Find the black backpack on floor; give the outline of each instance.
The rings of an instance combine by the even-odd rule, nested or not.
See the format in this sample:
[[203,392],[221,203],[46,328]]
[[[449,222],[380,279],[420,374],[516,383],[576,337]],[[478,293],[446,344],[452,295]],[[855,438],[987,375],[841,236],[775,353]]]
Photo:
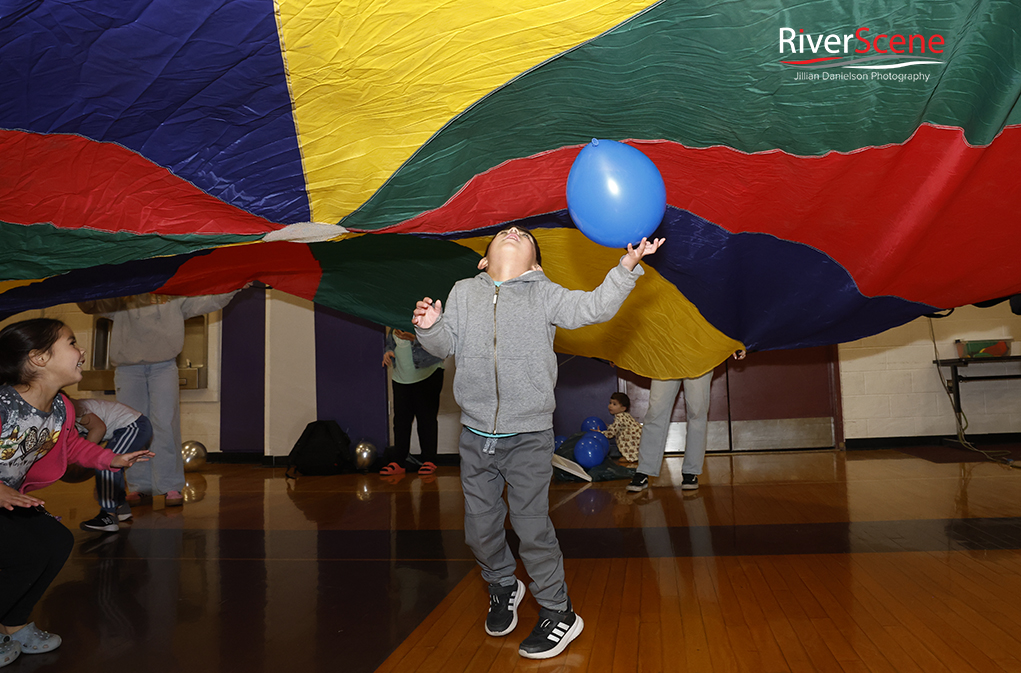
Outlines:
[[351,454],[350,439],[335,420],[318,420],[308,424],[290,452],[286,477],[295,478],[294,470],[303,475],[330,475],[353,471],[355,463]]

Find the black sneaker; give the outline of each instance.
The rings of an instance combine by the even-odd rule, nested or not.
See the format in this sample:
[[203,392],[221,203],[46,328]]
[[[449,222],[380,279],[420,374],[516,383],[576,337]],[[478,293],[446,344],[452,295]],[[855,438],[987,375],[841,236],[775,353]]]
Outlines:
[[693,474],[682,474],[682,479],[681,490],[695,490],[699,488],[698,480],[698,476]]
[[642,473],[636,472],[630,483],[627,485],[626,490],[630,492],[639,492],[648,488],[649,483],[648,476]]
[[490,585],[490,607],[486,620],[485,629],[488,635],[500,637],[509,634],[516,627],[518,620],[517,609],[524,592],[524,583],[520,580],[515,580],[515,584],[507,586]]
[[119,530],[119,525],[117,515],[109,512],[101,511],[97,516],[92,519],[82,522],[80,526],[82,530],[104,532],[115,532]]
[[571,642],[582,632],[584,625],[583,619],[574,612],[569,601],[565,611],[557,611],[540,607],[538,623],[530,634],[521,644],[519,648],[519,654],[524,657],[532,659],[544,659],[553,657],[563,652]]
[[116,511],[116,515],[119,521],[126,521],[132,519],[133,517],[132,511],[130,505],[125,502],[118,506]]

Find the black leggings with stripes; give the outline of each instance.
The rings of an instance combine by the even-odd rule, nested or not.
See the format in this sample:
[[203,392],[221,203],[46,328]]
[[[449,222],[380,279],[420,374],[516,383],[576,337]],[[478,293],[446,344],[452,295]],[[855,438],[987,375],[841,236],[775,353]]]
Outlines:
[[[142,415],[132,423],[115,431],[107,443],[107,448],[118,454],[123,454],[143,450],[150,444],[153,436],[152,424],[146,416]],[[116,512],[118,506],[125,502],[126,485],[123,470],[95,470],[96,477],[97,495],[102,510],[111,513]]]

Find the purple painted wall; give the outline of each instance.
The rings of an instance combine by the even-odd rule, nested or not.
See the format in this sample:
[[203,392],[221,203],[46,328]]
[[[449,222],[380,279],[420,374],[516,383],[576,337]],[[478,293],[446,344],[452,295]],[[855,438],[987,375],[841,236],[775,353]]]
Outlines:
[[362,439],[370,441],[381,451],[388,445],[389,427],[386,371],[381,365],[384,349],[384,328],[326,307],[315,306],[316,380],[317,412],[319,420],[336,420],[355,444]]
[[265,288],[251,287],[238,293],[223,311],[222,326],[220,447],[224,453],[264,453],[265,389]]
[[610,395],[617,390],[617,371],[614,366],[601,361],[583,357],[558,354],[559,369],[557,386],[555,390],[556,406],[553,419],[555,435],[568,436],[579,431],[582,421],[591,416],[599,416],[608,426],[612,421],[612,416],[607,409]]

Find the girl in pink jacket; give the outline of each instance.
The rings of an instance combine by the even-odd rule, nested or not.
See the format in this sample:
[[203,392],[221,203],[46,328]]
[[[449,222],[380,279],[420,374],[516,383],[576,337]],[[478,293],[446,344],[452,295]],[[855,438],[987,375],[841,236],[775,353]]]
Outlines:
[[74,407],[59,389],[80,382],[85,351],[78,346],[74,334],[61,320],[36,319],[10,324],[0,332],[0,541],[0,667],[22,654],[49,652],[60,645],[60,637],[43,631],[28,621],[29,614],[69,557],[74,538],[69,531],[45,510],[43,500],[27,494],[61,479],[70,461],[93,469],[116,470],[148,459],[152,454],[145,450],[119,455],[80,438],[74,427]]

